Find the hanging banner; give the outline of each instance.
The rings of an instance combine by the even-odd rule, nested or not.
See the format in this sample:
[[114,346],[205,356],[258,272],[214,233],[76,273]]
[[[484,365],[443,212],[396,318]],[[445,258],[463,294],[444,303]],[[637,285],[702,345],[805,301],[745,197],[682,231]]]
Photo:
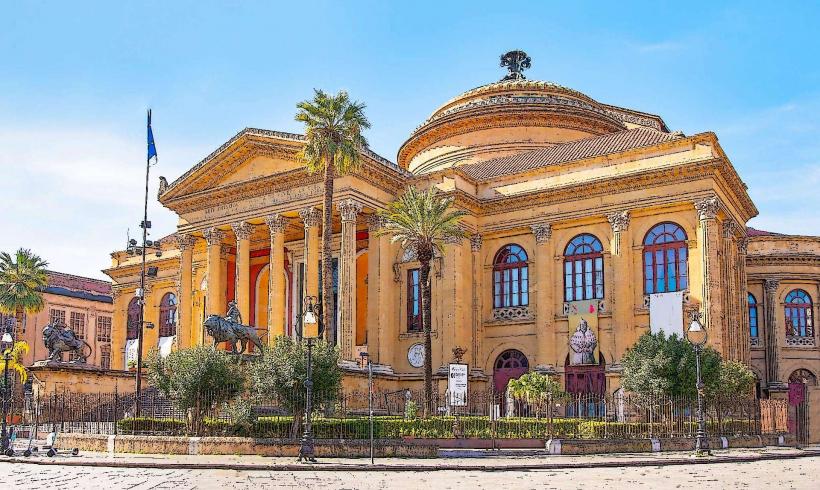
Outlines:
[[597,365],[599,360],[598,329],[599,300],[570,301],[568,311],[569,333],[569,355],[570,365]]
[[468,365],[464,364],[450,363],[448,373],[448,384],[449,406],[467,406],[468,371]]
[[650,322],[650,333],[655,334],[662,331],[667,337],[675,334],[680,338],[684,338],[683,325],[683,291],[660,293],[649,294]]

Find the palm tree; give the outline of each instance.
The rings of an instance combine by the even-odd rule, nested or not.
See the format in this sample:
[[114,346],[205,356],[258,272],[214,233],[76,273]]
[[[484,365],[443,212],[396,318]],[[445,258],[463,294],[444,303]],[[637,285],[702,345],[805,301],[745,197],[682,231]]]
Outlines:
[[[323,172],[324,179],[322,245],[322,311],[326,318],[330,319],[334,318],[332,295],[332,260],[331,251],[332,229],[332,203],[335,175],[342,175],[355,170],[360,165],[360,151],[368,145],[361,131],[371,126],[364,113],[365,104],[350,100],[347,92],[342,91],[335,95],[330,95],[321,90],[315,90],[313,101],[302,101],[297,106],[298,110],[295,119],[305,124],[305,146],[300,153],[300,158],[304,163],[309,173]],[[331,328],[327,328],[326,333],[327,341],[336,344],[335,331]],[[333,325],[329,320],[326,325]]]
[[13,257],[6,252],[0,253],[0,313],[11,314],[21,318],[24,312],[31,314],[41,311],[44,307],[42,291],[48,284],[47,269],[48,263],[27,249],[20,248]]
[[439,196],[434,186],[425,191],[419,191],[412,186],[395,201],[389,204],[388,208],[380,213],[385,222],[384,228],[380,233],[392,235],[392,242],[400,242],[404,249],[414,251],[420,264],[419,277],[421,304],[421,319],[425,342],[424,359],[424,418],[428,417],[433,407],[432,389],[431,292],[429,279],[430,263],[436,252],[444,253],[442,242],[448,238],[461,238],[465,235],[459,225],[462,217],[467,213],[463,211],[450,209],[453,201],[452,197]]

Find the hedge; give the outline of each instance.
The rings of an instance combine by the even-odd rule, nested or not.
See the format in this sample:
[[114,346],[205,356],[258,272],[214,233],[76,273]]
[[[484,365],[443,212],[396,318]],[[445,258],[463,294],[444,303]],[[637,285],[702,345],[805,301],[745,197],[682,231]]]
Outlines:
[[[661,422],[649,423],[611,422],[566,418],[555,418],[550,424],[549,419],[521,418],[502,418],[495,421],[495,431],[491,422],[487,417],[465,416],[459,418],[458,436],[470,438],[493,438],[506,438],[547,439],[551,437],[596,439],[613,438],[623,439],[648,437],[652,435],[693,435],[697,429],[696,423],[688,422],[671,425]],[[405,437],[426,438],[455,438],[455,417],[405,420],[400,417],[380,416],[374,418],[374,437],[380,439],[396,439]],[[292,416],[260,417],[252,424],[242,425],[220,420],[208,419],[204,421],[202,435],[215,436],[235,436],[284,439],[298,437],[301,432],[301,427],[294,428]],[[333,418],[318,417],[313,420],[314,436],[318,439],[365,439],[369,437],[369,419],[365,417]],[[185,435],[187,431],[185,422],[173,419],[132,418],[118,421],[118,427],[121,433],[160,433],[168,435]],[[714,421],[707,422],[707,431],[711,434],[735,435],[756,433],[755,421],[727,419],[720,424],[722,430],[718,431],[718,424]]]

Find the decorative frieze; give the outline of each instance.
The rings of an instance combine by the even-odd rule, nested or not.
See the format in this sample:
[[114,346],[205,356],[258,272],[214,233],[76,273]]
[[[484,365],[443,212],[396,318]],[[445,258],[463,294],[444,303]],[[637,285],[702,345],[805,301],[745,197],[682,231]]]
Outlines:
[[790,336],[786,336],[786,346],[791,347],[815,347],[815,341],[813,336],[811,337]]
[[463,238],[464,237],[458,236],[449,235],[444,237],[443,241],[445,244],[452,245],[457,245],[461,243]]
[[630,212],[627,210],[622,210],[607,215],[606,217],[612,228],[613,232],[620,232],[625,231],[628,229],[630,221]]
[[287,227],[288,221],[285,217],[278,213],[271,215],[267,216],[265,220],[269,228],[271,234],[283,233]]
[[493,308],[493,319],[496,321],[512,321],[531,320],[533,317],[528,306],[520,306],[516,307]]
[[231,225],[237,240],[248,240],[253,232],[253,227],[248,222],[242,221]]
[[532,233],[535,235],[536,243],[540,244],[544,244],[548,242],[551,237],[551,224],[535,224],[531,226]]
[[220,244],[225,237],[225,232],[215,227],[211,227],[204,231],[203,234],[207,244],[210,246]]
[[362,208],[362,204],[352,199],[345,199],[337,204],[337,208],[340,212],[342,221],[356,221],[357,215],[361,212]]
[[304,224],[304,227],[307,228],[318,227],[321,221],[321,212],[317,208],[310,206],[312,207],[306,208],[299,211],[299,215]]
[[717,196],[712,196],[701,200],[695,201],[694,205],[700,220],[715,219],[720,208],[721,204]]

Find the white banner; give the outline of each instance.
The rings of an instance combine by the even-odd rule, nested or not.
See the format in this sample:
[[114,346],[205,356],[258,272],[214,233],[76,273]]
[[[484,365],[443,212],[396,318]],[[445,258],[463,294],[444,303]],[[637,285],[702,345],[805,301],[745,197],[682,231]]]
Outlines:
[[683,338],[683,291],[650,294],[650,332],[654,334],[658,332],[663,331],[667,337],[676,334],[679,338]]
[[468,364],[461,364],[451,363],[449,367],[448,382],[449,406],[467,406],[468,371]]

